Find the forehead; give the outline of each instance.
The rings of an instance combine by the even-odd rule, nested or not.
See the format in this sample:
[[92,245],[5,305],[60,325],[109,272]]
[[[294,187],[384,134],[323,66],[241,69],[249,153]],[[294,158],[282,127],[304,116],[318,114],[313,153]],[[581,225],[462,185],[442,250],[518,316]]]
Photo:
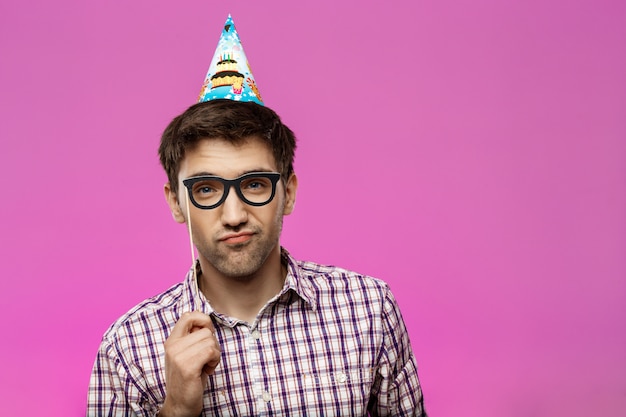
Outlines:
[[258,137],[252,136],[236,142],[229,141],[223,138],[212,138],[202,139],[193,147],[187,150],[180,166],[179,179],[182,179],[198,175],[217,175],[228,179],[237,177],[247,172],[256,171],[277,171],[276,162],[269,144]]

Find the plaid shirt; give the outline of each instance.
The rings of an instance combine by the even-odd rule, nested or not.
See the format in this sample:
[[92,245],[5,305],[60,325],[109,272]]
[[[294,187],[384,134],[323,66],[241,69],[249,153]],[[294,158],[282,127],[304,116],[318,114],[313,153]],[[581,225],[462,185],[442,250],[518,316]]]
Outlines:
[[203,416],[366,416],[424,416],[422,393],[407,332],[395,299],[385,282],[338,268],[297,261],[283,250],[283,260],[289,268],[283,290],[265,305],[252,325],[215,312],[202,294],[196,296],[191,270],[185,280],[159,295],[141,303],[113,324],[104,335],[92,372],[88,396],[87,416],[156,416],[166,395],[164,365],[164,343],[182,313],[198,309],[211,316],[222,351],[221,361],[214,375],[209,376],[204,396]]

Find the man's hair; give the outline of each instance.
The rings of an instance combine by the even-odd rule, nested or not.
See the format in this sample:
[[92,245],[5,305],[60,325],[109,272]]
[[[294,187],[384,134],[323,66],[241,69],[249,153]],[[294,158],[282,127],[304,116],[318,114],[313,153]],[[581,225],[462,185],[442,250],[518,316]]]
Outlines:
[[235,143],[240,143],[252,136],[256,137],[266,142],[273,154],[278,171],[281,173],[283,181],[287,181],[293,172],[293,164],[296,145],[295,135],[287,126],[283,124],[279,116],[271,109],[252,102],[239,102],[223,99],[219,99],[196,104],[188,108],[185,112],[173,119],[163,132],[158,152],[162,166],[166,172],[172,191],[177,194],[178,188],[178,174],[181,163],[185,156],[186,151],[194,147],[200,140],[219,138]]

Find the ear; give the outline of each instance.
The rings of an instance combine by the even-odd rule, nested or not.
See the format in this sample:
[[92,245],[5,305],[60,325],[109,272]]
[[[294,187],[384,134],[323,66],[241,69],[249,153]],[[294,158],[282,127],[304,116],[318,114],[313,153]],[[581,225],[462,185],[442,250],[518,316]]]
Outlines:
[[169,206],[174,220],[179,223],[185,223],[185,216],[183,215],[183,211],[179,203],[177,195],[172,190],[169,182],[164,185],[164,192],[166,200]]
[[286,184],[285,195],[284,215],[288,215],[292,213],[295,207],[296,196],[298,185],[298,180],[295,173],[290,176],[290,177]]

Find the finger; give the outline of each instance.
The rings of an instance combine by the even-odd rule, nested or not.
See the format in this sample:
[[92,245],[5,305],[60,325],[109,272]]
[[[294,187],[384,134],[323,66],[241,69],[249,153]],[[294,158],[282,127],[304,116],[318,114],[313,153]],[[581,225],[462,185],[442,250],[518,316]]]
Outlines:
[[215,337],[211,333],[208,329],[202,329],[183,338],[177,340],[172,352],[178,352],[173,354],[177,361],[181,366],[185,366],[189,369],[195,369],[203,372],[208,375],[213,374],[221,359],[221,348]]
[[172,353],[184,351],[188,349],[195,349],[198,344],[201,347],[215,350],[221,353],[221,348],[217,339],[211,330],[207,328],[198,328],[198,329],[182,337],[171,337],[167,339],[165,343],[166,349],[172,352]]
[[194,325],[190,330],[189,334],[190,333],[193,333],[199,330],[206,329],[210,331],[212,335],[215,332],[211,329],[207,327],[201,327]]
[[176,351],[182,351],[186,350],[193,351],[200,351],[215,352],[217,357],[219,357],[221,353],[221,347],[215,335],[207,328],[202,328],[182,338],[176,339],[169,346]]
[[213,375],[215,372],[215,370],[219,364],[220,361],[218,360],[214,361],[212,361],[204,365],[203,370],[202,370],[204,374],[209,375]]
[[204,374],[209,375],[215,374],[215,370],[219,364],[221,360],[220,350],[213,350],[210,354],[207,361],[205,363],[202,370]]
[[204,363],[203,372],[208,375],[213,374],[221,359],[221,347],[216,337],[209,329],[203,328],[187,336],[189,352],[195,354]]
[[207,366],[206,372],[211,373],[219,363],[221,358],[221,350],[215,338],[205,334],[210,331],[203,329],[205,335],[191,334],[184,338],[179,339],[172,345],[166,346],[166,364],[169,363],[173,365],[175,369],[185,370],[184,372],[198,375],[202,372],[204,367]]
[[170,337],[178,338],[186,335],[190,333],[194,327],[202,328],[206,328],[214,332],[214,328],[210,316],[195,310],[194,312],[188,312],[183,314],[170,333]]
[[212,331],[205,327],[203,328],[194,328],[195,330],[184,337],[176,340],[176,344],[183,346],[189,347],[199,343],[202,344],[207,343],[221,351],[218,339]]

